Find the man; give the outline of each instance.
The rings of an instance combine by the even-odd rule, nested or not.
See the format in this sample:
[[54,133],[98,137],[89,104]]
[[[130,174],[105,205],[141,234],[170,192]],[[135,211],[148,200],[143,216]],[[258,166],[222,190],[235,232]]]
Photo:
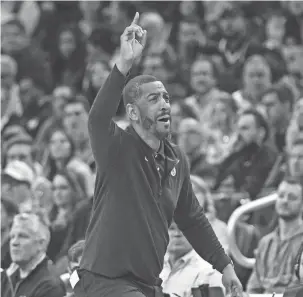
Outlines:
[[169,236],[170,240],[164,262],[164,268],[159,276],[163,279],[162,285],[164,293],[168,294],[172,296],[188,297],[192,296],[192,289],[201,287],[203,285],[209,285],[209,289],[218,288],[222,295],[224,297],[223,290],[222,279],[220,273],[212,268],[211,265],[199,257],[175,223],[172,223],[169,229]]
[[1,296],[6,297],[10,296],[53,297],[65,296],[65,291],[64,286],[59,277],[55,276],[52,271],[48,260],[46,256],[46,251],[50,238],[50,234],[47,222],[43,219],[42,214],[30,213],[22,213],[15,216],[10,234],[10,252],[13,263],[6,271],[1,273],[6,273],[9,279],[5,282],[1,284]]
[[248,282],[247,289],[248,293],[256,293],[260,294],[269,293],[283,293],[287,286],[294,285],[298,281],[293,273],[293,269],[298,253],[299,249],[303,242],[303,223],[302,219],[303,209],[303,186],[298,180],[291,178],[285,178],[280,185],[278,189],[278,196],[275,207],[279,220],[277,229],[264,237],[260,240],[257,252],[256,261],[253,272]]
[[283,85],[277,85],[267,90],[262,94],[261,99],[261,103],[264,107],[266,111],[271,129],[271,137],[279,152],[283,152],[285,147],[285,136],[292,114],[294,100],[292,91],[287,87]]
[[[242,296],[242,288],[231,263],[215,235],[204,213],[192,191],[188,166],[184,154],[167,140],[170,130],[170,108],[169,97],[162,83],[152,76],[139,76],[130,80],[124,88],[125,79],[135,60],[141,55],[146,39],[146,33],[137,24],[140,15],[137,12],[131,26],[127,27],[121,37],[121,46],[119,59],[95,100],[89,115],[89,129],[91,145],[98,169],[91,221],[87,230],[84,250],[79,272],[72,275],[71,280],[75,286],[76,296],[129,296],[152,297],[161,292],[159,275],[162,269],[164,257],[168,243],[168,229],[173,219],[197,252],[201,256],[223,274],[223,282],[228,292],[233,292],[233,296]],[[132,125],[125,131],[117,127],[112,120],[116,113],[121,97],[122,91],[124,103]]]
[[260,113],[253,109],[249,109],[242,113],[237,122],[238,138],[230,155],[220,164],[218,172],[219,172],[213,190],[218,190],[226,179],[231,178],[234,191],[246,193],[250,199],[256,199],[262,188],[275,161],[277,154],[274,150],[265,144],[268,137],[268,127],[266,121]]

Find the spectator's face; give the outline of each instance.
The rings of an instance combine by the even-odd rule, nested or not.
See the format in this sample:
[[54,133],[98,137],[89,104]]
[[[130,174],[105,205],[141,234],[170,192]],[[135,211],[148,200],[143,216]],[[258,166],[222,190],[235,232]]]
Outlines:
[[167,249],[169,253],[173,253],[178,256],[181,257],[186,254],[192,250],[192,248],[188,241],[183,234],[179,229],[175,223],[172,223],[172,224],[169,229],[169,242],[168,249]]
[[291,176],[298,177],[303,177],[303,144],[294,144],[290,149],[290,151],[288,157],[288,163],[289,169]]
[[274,127],[279,121],[287,116],[289,112],[286,108],[280,101],[276,93],[275,92],[271,93],[268,93],[262,97],[261,102],[264,107],[265,108],[268,119],[271,125]]
[[92,74],[91,79],[93,87],[98,90],[100,88],[101,88],[108,76],[110,72],[108,68],[103,63],[99,62],[97,63],[95,63],[92,67]]
[[[13,262],[19,265],[25,265],[34,259],[38,255],[41,250],[42,240],[38,237],[37,233],[33,231],[33,226],[30,226],[29,221],[23,224],[14,222],[11,229],[10,238],[10,251],[11,257]],[[34,226],[34,221],[33,224]]]
[[59,160],[68,158],[71,154],[71,144],[69,140],[65,134],[61,131],[57,131],[55,132],[54,132],[50,140],[50,153],[51,155],[55,160]]
[[200,35],[201,30],[198,23],[190,22],[181,22],[180,25],[179,30],[179,34],[178,39],[181,44],[185,45],[189,43],[196,42]]
[[212,115],[212,121],[215,126],[223,127],[223,126],[228,124],[228,120],[232,115],[231,111],[229,109],[224,103],[220,102],[218,102],[214,107]]
[[10,24],[8,24],[2,26],[2,36],[1,45],[4,50],[9,53],[12,53],[17,52],[23,49],[26,43],[26,37],[24,33],[22,32],[18,26]]
[[150,75],[154,76],[160,81],[166,82],[169,77],[169,73],[168,72],[165,68],[163,60],[161,57],[162,56],[148,56],[144,59],[143,66],[143,74]]
[[240,137],[240,141],[242,141],[247,145],[252,143],[253,142],[257,143],[259,139],[259,136],[260,132],[256,124],[256,123],[255,119],[253,115],[247,114],[249,115],[244,115],[240,116],[240,117],[237,124],[239,139]]
[[190,16],[195,14],[196,12],[196,2],[194,1],[181,1],[180,4],[180,12],[182,16]]
[[8,64],[4,63],[2,63],[1,66],[1,87],[5,89],[10,89],[14,83],[15,81],[15,75],[12,68]]
[[180,145],[184,150],[187,154],[191,154],[202,146],[202,138],[200,134],[195,131],[188,131],[185,133],[180,133],[179,138]]
[[259,95],[269,87],[270,87],[271,83],[271,72],[268,66],[263,60],[258,58],[254,58],[245,65],[244,68],[243,78],[244,84],[244,89],[250,94],[254,96],[258,96]]
[[68,31],[64,31],[60,34],[59,41],[59,50],[62,55],[63,56],[67,58],[71,56],[71,54],[75,51],[76,47],[76,43],[75,38],[72,32]]
[[284,50],[284,55],[287,65],[288,70],[289,72],[299,85],[303,86],[303,47],[299,45],[292,45],[294,46],[285,47]]
[[303,203],[302,190],[301,186],[297,184],[290,184],[286,182],[282,182],[278,189],[278,195],[275,207],[278,217],[286,221],[292,221],[297,218],[302,214]]
[[86,135],[88,132],[87,128],[88,122],[88,113],[85,109],[82,103],[73,103],[73,104],[69,104],[65,106],[64,111],[65,115],[63,121],[64,128],[65,128],[68,134],[69,135],[74,138],[76,136],[80,133],[84,133]]
[[285,18],[282,16],[273,16],[273,17],[269,19],[266,25],[266,29],[267,39],[282,42],[284,37],[285,31]]
[[7,151],[6,157],[7,163],[17,160],[25,162],[27,165],[31,166],[33,165],[32,152],[32,148],[30,145],[26,144],[20,144],[15,144],[10,147]]
[[303,12],[303,5],[302,1],[287,1],[287,5],[289,10],[290,10],[291,14],[292,14],[296,16],[302,16]]
[[31,193],[29,185],[23,182],[20,182],[12,179],[8,177],[2,177],[1,186],[1,195],[10,199],[16,203],[18,204],[23,203],[32,197],[32,193]]
[[213,68],[210,62],[205,60],[200,60],[202,61],[197,61],[193,63],[191,70],[191,86],[196,93],[200,94],[204,94],[206,93],[215,86],[215,80],[213,70]]
[[53,185],[54,201],[57,206],[63,208],[70,205],[72,200],[72,191],[70,186],[68,182],[65,177],[60,175],[56,175],[53,181]]
[[136,106],[139,111],[139,114],[136,114],[137,119],[145,130],[150,132],[153,136],[154,135],[159,139],[165,138],[169,135],[171,128],[170,101],[169,96],[163,84],[159,81],[155,82],[146,83],[140,86],[142,92],[142,96],[137,102]]
[[229,37],[233,37],[237,35],[244,30],[245,30],[245,21],[243,17],[239,15],[229,15],[231,16],[226,16],[221,19],[220,22],[220,26],[223,33],[227,38]]

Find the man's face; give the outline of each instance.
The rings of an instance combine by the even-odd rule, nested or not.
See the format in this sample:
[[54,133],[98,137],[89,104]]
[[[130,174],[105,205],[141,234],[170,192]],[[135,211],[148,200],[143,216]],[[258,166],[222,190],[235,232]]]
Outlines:
[[279,217],[280,218],[286,221],[291,221],[299,217],[302,213],[303,204],[302,189],[300,185],[295,184],[290,184],[286,182],[282,182],[279,187],[278,190],[278,197],[275,205],[276,211]]
[[273,17],[269,19],[266,25],[267,40],[268,39],[277,41],[282,42],[284,37],[285,31],[285,18],[282,16],[273,16]]
[[168,231],[169,235],[169,244],[167,249],[169,253],[173,253],[181,257],[189,252],[192,248],[190,244],[186,238],[174,222],[173,222]]
[[286,61],[287,67],[289,72],[295,80],[299,85],[303,86],[303,49],[301,45],[293,45],[284,48],[283,53]]
[[21,182],[14,180],[9,177],[4,176],[2,177],[1,186],[1,195],[10,199],[16,203],[16,204],[20,204],[23,203],[28,200],[31,196],[31,191],[29,186],[27,183]]
[[139,117],[138,119],[143,128],[148,131],[154,135],[159,139],[164,139],[169,135],[171,126],[171,120],[170,99],[168,94],[163,84],[159,81],[155,82],[152,82],[141,85],[140,87],[142,94],[141,98],[137,101],[136,105],[138,106],[139,112]]
[[70,56],[74,51],[76,48],[76,44],[74,36],[71,31],[65,31],[61,33],[59,39],[59,49],[61,53],[64,57],[70,57]]
[[11,257],[13,262],[20,265],[25,265],[35,258],[40,251],[42,242],[41,241],[36,233],[33,229],[33,225],[31,227],[27,221],[25,224],[15,223],[14,221],[10,234],[10,251]]
[[254,116],[249,114],[248,114],[240,116],[240,117],[237,124],[238,133],[240,140],[241,141],[242,141],[247,145],[252,143],[253,142],[258,142],[260,132],[256,124],[256,122]]
[[235,15],[231,14],[232,15],[226,16],[220,19],[220,26],[223,33],[227,38],[236,36],[238,33],[242,32],[245,28],[245,21],[243,17],[239,15]]
[[272,92],[274,93],[270,93],[266,94],[261,100],[261,103],[264,107],[269,120],[269,121],[273,127],[274,126],[285,117],[288,113],[286,106],[281,103],[276,93]]
[[213,70],[213,68],[210,62],[205,60],[200,60],[202,61],[197,61],[192,65],[191,72],[191,85],[194,91],[198,93],[203,94],[209,91],[215,84],[215,80]]
[[21,144],[16,144],[11,146],[7,151],[6,159],[7,163],[9,163],[16,160],[25,162],[27,165],[31,166],[33,165],[32,152],[32,148],[30,145],[26,144],[23,144],[19,143]]
[[3,89],[7,89],[9,90],[11,88],[15,81],[15,74],[13,73],[13,69],[6,63],[1,63],[1,86]]
[[8,24],[2,26],[2,36],[1,45],[4,50],[9,53],[12,53],[17,52],[23,49],[26,43],[26,37],[24,33],[20,30],[18,26],[10,24]]
[[291,149],[290,150],[288,157],[288,165],[291,176],[298,177],[303,177],[303,144],[296,144],[298,145],[293,145]]
[[198,23],[190,22],[182,22],[180,23],[179,32],[179,39],[180,43],[185,45],[189,43],[196,42],[200,35],[199,36],[201,29],[200,31],[199,25]]
[[88,114],[84,107],[81,103],[72,103],[74,104],[69,104],[65,106],[64,111],[65,115],[63,121],[64,127],[69,135],[73,138],[79,136],[83,136],[87,134],[88,134],[87,126],[88,124]]
[[143,66],[143,74],[155,76],[159,81],[167,81],[169,77],[169,73],[168,72],[165,68],[163,60],[161,56],[148,56],[144,59]]
[[269,87],[270,87],[271,83],[271,74],[270,70],[268,66],[263,60],[258,58],[255,58],[250,61],[244,66],[243,81],[244,79],[244,89],[254,96],[258,96],[259,95]]

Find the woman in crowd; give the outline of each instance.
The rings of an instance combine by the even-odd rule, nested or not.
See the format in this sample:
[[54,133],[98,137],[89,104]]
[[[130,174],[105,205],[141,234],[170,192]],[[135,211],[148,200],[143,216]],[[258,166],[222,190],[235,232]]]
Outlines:
[[94,184],[93,176],[91,170],[88,165],[83,162],[75,157],[74,151],[74,147],[73,143],[67,134],[63,129],[55,129],[51,134],[48,144],[49,154],[47,162],[44,165],[45,171],[44,175],[50,180],[54,179],[55,174],[62,170],[66,168],[68,171],[72,171],[79,176],[81,186],[87,196],[92,192],[93,182]]

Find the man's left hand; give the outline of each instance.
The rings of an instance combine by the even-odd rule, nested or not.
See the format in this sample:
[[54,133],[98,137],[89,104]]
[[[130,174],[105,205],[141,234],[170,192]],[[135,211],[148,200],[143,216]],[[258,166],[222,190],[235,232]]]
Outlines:
[[243,289],[242,285],[237,276],[231,263],[224,268],[222,278],[222,282],[224,286],[226,289],[226,296],[239,297],[243,297]]

